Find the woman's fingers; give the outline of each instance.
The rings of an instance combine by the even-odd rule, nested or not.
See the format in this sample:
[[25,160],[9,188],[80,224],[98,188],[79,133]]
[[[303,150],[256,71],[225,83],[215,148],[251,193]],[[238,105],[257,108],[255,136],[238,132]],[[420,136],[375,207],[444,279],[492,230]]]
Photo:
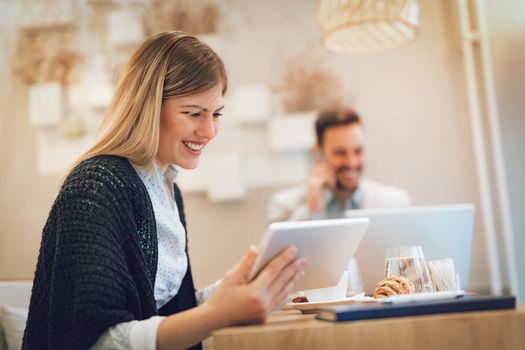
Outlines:
[[297,247],[292,246],[285,249],[270,261],[260,273],[254,281],[254,285],[261,290],[267,290],[285,267],[293,260],[297,252]]
[[294,279],[296,275],[300,273],[303,269],[306,263],[306,258],[300,258],[285,267],[269,287],[268,289],[269,297],[272,298],[284,288],[288,284]]
[[292,291],[295,285],[300,278],[304,275],[304,271],[300,270],[299,272],[292,276],[292,277],[273,298],[270,303],[270,306],[269,311],[273,310],[276,306],[280,304]]
[[249,274],[256,259],[258,253],[255,247],[251,246],[246,252],[239,262],[225,274],[225,278],[232,278],[238,281],[245,278]]

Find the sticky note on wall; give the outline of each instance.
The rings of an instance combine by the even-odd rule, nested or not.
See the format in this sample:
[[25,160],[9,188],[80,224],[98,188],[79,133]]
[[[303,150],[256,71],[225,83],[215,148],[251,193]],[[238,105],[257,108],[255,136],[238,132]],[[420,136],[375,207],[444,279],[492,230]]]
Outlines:
[[141,19],[137,11],[129,10],[120,10],[111,12],[108,17],[108,36],[110,44],[119,45],[127,45],[139,43],[144,39],[144,32]]
[[308,112],[304,113],[290,114],[275,117],[270,120],[269,125],[269,146],[272,151],[287,151],[308,150],[315,144],[314,129],[314,123],[316,112]]
[[207,166],[209,170],[208,196],[211,201],[219,202],[220,201],[236,200],[244,198],[246,192],[242,176],[241,162],[239,153],[235,152],[231,152],[229,153],[217,154],[211,155],[207,160]]
[[267,87],[263,85],[247,85],[243,86],[240,86],[235,89],[232,94],[232,111],[235,116],[235,118],[241,122],[258,122],[266,120],[269,114],[269,91]]
[[31,126],[36,127],[43,127],[58,125],[62,119],[63,112],[62,87],[58,82],[51,82],[49,83],[44,83],[33,85],[29,88],[29,117]]

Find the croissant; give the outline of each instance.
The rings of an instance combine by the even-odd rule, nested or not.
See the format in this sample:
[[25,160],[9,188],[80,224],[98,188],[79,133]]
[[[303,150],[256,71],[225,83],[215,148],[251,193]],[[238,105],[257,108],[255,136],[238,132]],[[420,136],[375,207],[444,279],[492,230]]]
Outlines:
[[408,294],[413,292],[413,289],[410,284],[406,277],[392,275],[385,278],[385,279],[376,284],[376,286],[373,295],[374,298],[381,298],[388,297],[393,295],[402,294]]

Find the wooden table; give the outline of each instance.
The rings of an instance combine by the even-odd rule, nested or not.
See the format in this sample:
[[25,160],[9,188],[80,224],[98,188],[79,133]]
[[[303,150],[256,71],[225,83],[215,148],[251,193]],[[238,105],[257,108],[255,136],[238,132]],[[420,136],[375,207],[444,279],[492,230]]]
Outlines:
[[408,317],[335,323],[315,320],[313,315],[303,315],[295,310],[278,311],[271,314],[267,323],[263,325],[231,327],[212,333],[212,345],[214,350],[234,349],[284,349],[288,350],[299,349],[351,349],[426,350],[430,349],[448,350],[461,349],[514,350],[525,349],[525,304],[520,302],[516,310],[488,311]]

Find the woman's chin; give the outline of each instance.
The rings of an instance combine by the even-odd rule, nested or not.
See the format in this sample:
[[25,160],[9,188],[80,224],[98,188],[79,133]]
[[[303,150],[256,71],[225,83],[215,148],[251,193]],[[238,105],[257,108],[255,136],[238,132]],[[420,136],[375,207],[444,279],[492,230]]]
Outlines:
[[187,170],[191,170],[197,168],[199,163],[198,159],[197,161],[191,161],[181,162],[178,164],[177,165],[182,168]]

